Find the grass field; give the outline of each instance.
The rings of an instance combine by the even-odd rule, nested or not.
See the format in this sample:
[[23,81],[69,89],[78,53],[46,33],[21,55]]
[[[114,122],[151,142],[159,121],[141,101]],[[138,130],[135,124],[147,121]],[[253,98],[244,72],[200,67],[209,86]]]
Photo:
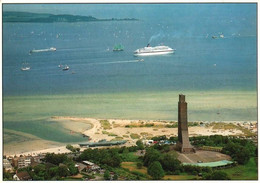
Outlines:
[[191,180],[197,178],[197,176],[191,175],[165,175],[163,178],[163,180]]
[[243,165],[239,165],[231,168],[225,169],[225,172],[229,175],[232,180],[257,180],[258,178],[258,172],[257,165],[255,159],[256,158],[251,158],[247,164]]
[[124,160],[122,161],[135,163],[137,162],[141,160],[139,160],[137,155],[135,155],[135,152],[128,152],[130,153],[125,153],[121,154],[122,159]]
[[134,171],[139,172],[145,174],[147,174],[147,168],[143,166],[141,169],[138,169],[136,165],[136,162],[122,162],[121,166],[124,168],[125,168],[131,171],[132,173]]

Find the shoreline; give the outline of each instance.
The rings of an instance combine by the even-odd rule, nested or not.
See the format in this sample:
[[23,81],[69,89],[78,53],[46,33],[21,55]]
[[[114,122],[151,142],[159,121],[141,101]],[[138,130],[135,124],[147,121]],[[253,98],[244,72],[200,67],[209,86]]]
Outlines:
[[[104,119],[83,117],[63,116],[53,116],[49,119],[63,123],[65,121],[70,123],[67,127],[71,126],[70,127],[74,130],[78,128],[78,132],[84,135],[89,136],[91,142],[97,142],[100,140],[105,139],[108,141],[116,139],[119,140],[127,140],[125,146],[129,146],[134,145],[138,139],[148,139],[154,136],[166,135],[166,137],[177,136],[178,130],[177,128],[170,128],[165,126],[167,125],[177,123],[177,121],[165,120],[143,120],[121,119]],[[254,132],[257,136],[257,121],[196,121],[198,124],[203,123],[203,125],[193,126],[189,126],[189,133],[190,137],[203,135],[207,136],[212,135],[222,135],[227,136],[229,135],[236,136],[240,135],[241,136],[245,135],[242,126],[250,127],[254,126]],[[4,152],[4,155],[10,156],[29,155],[35,155],[49,152],[52,153],[66,153],[70,152],[66,147],[67,144],[63,143],[59,143],[52,141],[47,141],[39,138],[31,141],[23,142],[25,146],[29,144],[29,147],[35,145],[36,150],[25,151],[26,147],[21,149],[15,149],[16,145],[13,145],[14,151]],[[91,126],[90,128],[83,130],[79,130],[82,126],[82,124],[86,124]],[[103,126],[100,121],[102,120],[106,122],[107,126]],[[76,143],[72,143],[70,144],[76,147],[80,146]],[[233,124],[227,129],[225,129],[225,125],[228,126],[229,124]],[[44,148],[40,146],[39,142],[44,144]],[[11,145],[6,143],[6,146],[13,146]],[[72,121],[75,124],[71,125],[71,124]],[[148,126],[152,124],[154,126]],[[86,148],[81,148],[82,150]],[[216,129],[216,125],[218,126]]]

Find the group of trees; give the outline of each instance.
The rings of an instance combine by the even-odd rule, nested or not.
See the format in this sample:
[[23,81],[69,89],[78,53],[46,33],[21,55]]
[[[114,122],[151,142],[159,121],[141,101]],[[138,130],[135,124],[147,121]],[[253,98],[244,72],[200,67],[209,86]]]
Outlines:
[[[198,147],[203,146],[221,147],[223,148],[221,152],[225,154],[227,154],[231,156],[233,160],[237,161],[240,164],[245,164],[249,161],[250,157],[256,157],[258,153],[257,151],[258,149],[257,148],[252,141],[244,139],[240,139],[236,137],[225,136],[219,135],[212,135],[210,136],[206,136],[190,137],[191,144]],[[153,137],[152,139],[157,141],[162,140],[168,140],[173,142],[177,142],[177,137],[171,137],[168,139],[164,136],[161,136],[157,137]],[[160,150],[164,147],[167,151],[167,147],[162,146],[154,145],[158,147],[156,148]]]
[[80,152],[80,148],[78,147],[79,148],[75,148],[71,145],[69,143],[66,147],[67,149],[74,153],[79,152]]
[[44,163],[39,164],[33,167],[30,166],[25,168],[20,169],[17,171],[27,171],[34,181],[35,180],[60,180],[64,177],[70,176],[78,174],[78,170],[75,166],[75,164],[73,160],[69,158],[68,158],[66,154],[61,154],[47,153],[44,159],[43,158]]
[[[148,174],[152,176],[154,180],[162,178],[164,174],[172,174],[177,175],[183,172],[194,175],[203,175],[203,179],[208,180],[229,180],[230,178],[226,172],[222,171],[214,171],[209,167],[202,167],[187,165],[182,165],[180,161],[177,158],[176,154],[172,153],[169,145],[159,145],[157,144],[152,147],[146,148],[146,152],[143,158],[143,165],[148,167]],[[251,141],[234,137],[230,137],[218,135],[214,135],[212,136],[206,136],[194,137],[190,138],[193,145],[200,146],[208,146],[223,147],[222,152],[231,156],[233,160],[237,161],[239,164],[243,164],[247,163],[250,157],[255,157],[257,154],[257,147]],[[158,141],[163,140],[176,141],[177,139],[176,137],[172,137],[168,140],[164,135],[159,137],[155,137],[152,139]]]
[[167,172],[167,174],[178,174],[182,169],[181,163],[177,158],[177,157],[176,153],[172,152],[162,153],[160,152],[164,152],[158,150],[153,147],[149,147],[151,148],[147,148],[146,151],[145,155],[143,158],[143,165],[148,167],[148,174],[152,176],[153,178],[157,180],[162,178],[163,177],[165,173],[163,172]]
[[113,149],[88,149],[83,152],[78,158],[77,160],[79,161],[88,160],[93,162],[97,164],[107,165],[108,166],[115,167],[119,167],[121,162],[121,159],[118,152],[118,149],[117,149],[111,148]]
[[231,156],[233,160],[237,161],[240,164],[245,164],[249,161],[250,157],[256,157],[257,155],[257,150],[256,146],[250,141],[233,138],[231,139],[230,139],[228,143],[223,147],[222,152]]
[[231,156],[233,160],[237,161],[240,164],[245,164],[249,161],[250,157],[254,157],[257,156],[257,148],[252,141],[251,141],[244,139],[240,139],[235,137],[216,135],[211,135],[213,136],[209,136],[191,137],[190,139],[193,145],[198,146],[212,146],[223,147],[222,151],[221,152],[225,154],[227,154]]

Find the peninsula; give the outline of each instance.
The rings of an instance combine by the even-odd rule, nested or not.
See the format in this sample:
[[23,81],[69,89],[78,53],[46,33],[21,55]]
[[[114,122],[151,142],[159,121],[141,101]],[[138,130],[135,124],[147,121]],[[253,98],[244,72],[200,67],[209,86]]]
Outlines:
[[70,22],[68,23],[77,22],[84,22],[103,21],[138,21],[138,19],[132,18],[124,18],[120,19],[116,18],[106,19],[99,19],[92,16],[84,16],[76,15],[62,14],[58,15],[42,13],[19,12],[14,11],[5,11],[7,12],[3,12],[3,22],[12,22],[35,23],[45,23],[64,22]]

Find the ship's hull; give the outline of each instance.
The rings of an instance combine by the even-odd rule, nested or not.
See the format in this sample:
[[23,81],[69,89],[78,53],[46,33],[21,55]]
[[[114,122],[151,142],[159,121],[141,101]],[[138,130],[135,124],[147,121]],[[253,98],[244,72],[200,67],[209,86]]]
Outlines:
[[170,54],[174,53],[174,50],[169,50],[171,51],[168,50],[166,51],[161,51],[147,52],[136,52],[135,51],[134,56],[145,56],[160,55]]
[[31,50],[30,53],[34,53],[43,52],[56,51],[56,48],[50,48],[48,49],[43,49],[35,50]]

